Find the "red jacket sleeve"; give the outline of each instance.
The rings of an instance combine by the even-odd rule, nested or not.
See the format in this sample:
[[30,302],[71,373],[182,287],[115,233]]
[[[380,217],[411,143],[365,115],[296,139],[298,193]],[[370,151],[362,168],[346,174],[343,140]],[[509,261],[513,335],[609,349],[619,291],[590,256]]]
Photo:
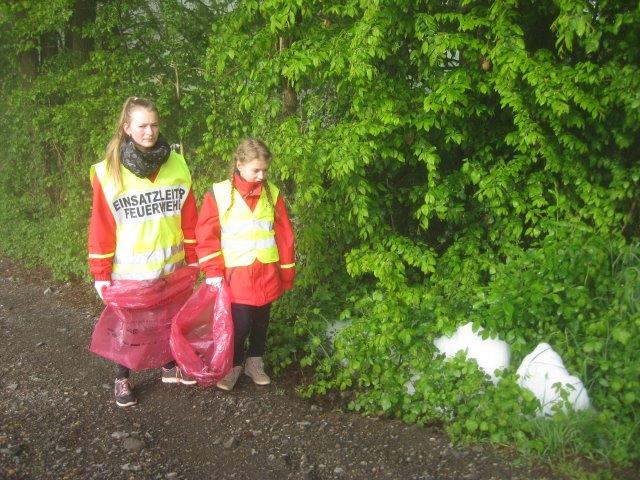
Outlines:
[[208,191],[204,198],[200,211],[195,231],[196,242],[196,251],[200,267],[205,273],[206,277],[213,277],[224,276],[224,260],[221,249],[220,232],[221,231],[217,206],[214,196]]
[[284,290],[290,290],[293,286],[294,279],[296,274],[295,265],[294,232],[288,215],[283,197],[279,194],[275,207],[275,221],[274,226],[276,243],[280,259],[280,274]]
[[198,219],[197,205],[192,190],[190,190],[181,211],[181,225],[184,237],[185,259],[188,264],[197,263],[195,230]]
[[116,235],[116,229],[115,220],[105,197],[96,175],[92,180],[93,198],[91,215],[89,224],[88,243],[89,264],[90,272],[96,280],[111,280],[112,262],[115,253]]

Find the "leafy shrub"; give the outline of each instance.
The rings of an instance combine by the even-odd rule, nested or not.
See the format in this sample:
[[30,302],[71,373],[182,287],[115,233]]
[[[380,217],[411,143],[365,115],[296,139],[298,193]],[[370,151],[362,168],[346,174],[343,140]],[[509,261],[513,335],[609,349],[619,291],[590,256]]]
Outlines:
[[[556,234],[492,266],[493,273],[486,285],[479,283],[461,293],[451,288],[459,283],[456,269],[438,268],[428,287],[394,296],[378,292],[354,302],[359,309],[347,312],[353,316],[352,324],[339,333],[335,343],[324,348],[334,353],[320,360],[317,381],[306,390],[307,395],[323,393],[330,389],[353,389],[355,396],[350,407],[371,414],[383,413],[413,422],[443,421],[457,439],[485,438],[497,443],[514,442],[529,450],[544,454],[578,453],[595,458],[605,457],[622,463],[639,457],[638,431],[640,364],[638,360],[640,342],[637,297],[639,285],[636,278],[640,264],[640,246],[627,244],[619,237],[598,234],[587,228],[569,225],[556,225]],[[596,414],[564,415],[552,420],[534,418],[537,402],[531,393],[518,387],[515,371],[522,360],[540,342],[548,342],[558,351],[570,372],[581,377],[587,389]],[[432,340],[470,320],[507,342],[512,346],[512,364],[497,386],[493,385],[472,360],[467,362],[462,353],[447,362],[438,356]],[[563,435],[563,449],[553,450],[550,432],[560,432],[564,428],[575,433]]]

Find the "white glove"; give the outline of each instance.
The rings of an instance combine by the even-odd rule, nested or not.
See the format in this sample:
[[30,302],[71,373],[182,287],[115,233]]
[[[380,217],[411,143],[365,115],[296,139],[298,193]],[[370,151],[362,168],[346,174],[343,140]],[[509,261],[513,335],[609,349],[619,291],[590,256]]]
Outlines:
[[103,300],[103,292],[102,292],[105,287],[111,286],[111,281],[95,281],[94,286],[100,299]]
[[207,285],[210,285],[219,288],[222,283],[223,279],[222,275],[217,277],[207,277],[205,281]]

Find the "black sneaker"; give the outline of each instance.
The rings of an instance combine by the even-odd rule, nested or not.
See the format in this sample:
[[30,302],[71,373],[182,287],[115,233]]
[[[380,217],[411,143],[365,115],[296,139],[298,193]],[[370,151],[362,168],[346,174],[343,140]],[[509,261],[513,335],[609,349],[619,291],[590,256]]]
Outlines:
[[185,375],[178,366],[168,369],[162,368],[162,383],[180,383],[184,385],[196,385],[197,381]]
[[122,407],[128,407],[136,404],[137,400],[134,395],[128,378],[124,378],[122,379],[116,379],[115,382],[114,393],[117,406]]

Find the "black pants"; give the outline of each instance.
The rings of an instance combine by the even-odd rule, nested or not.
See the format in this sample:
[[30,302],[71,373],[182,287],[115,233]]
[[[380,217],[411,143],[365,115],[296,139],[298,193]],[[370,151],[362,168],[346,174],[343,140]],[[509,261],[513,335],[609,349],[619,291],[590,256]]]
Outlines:
[[[130,374],[130,369],[122,365],[116,363],[115,366],[115,371],[116,379],[129,378]],[[176,364],[175,361],[172,361],[163,366],[163,368],[168,369],[174,368]]]
[[[270,315],[270,304],[258,307],[249,305],[231,303],[232,318],[234,325],[234,366],[241,365],[246,357],[262,357],[265,351],[267,333]],[[245,351],[245,343],[248,337],[249,341],[248,347]]]

